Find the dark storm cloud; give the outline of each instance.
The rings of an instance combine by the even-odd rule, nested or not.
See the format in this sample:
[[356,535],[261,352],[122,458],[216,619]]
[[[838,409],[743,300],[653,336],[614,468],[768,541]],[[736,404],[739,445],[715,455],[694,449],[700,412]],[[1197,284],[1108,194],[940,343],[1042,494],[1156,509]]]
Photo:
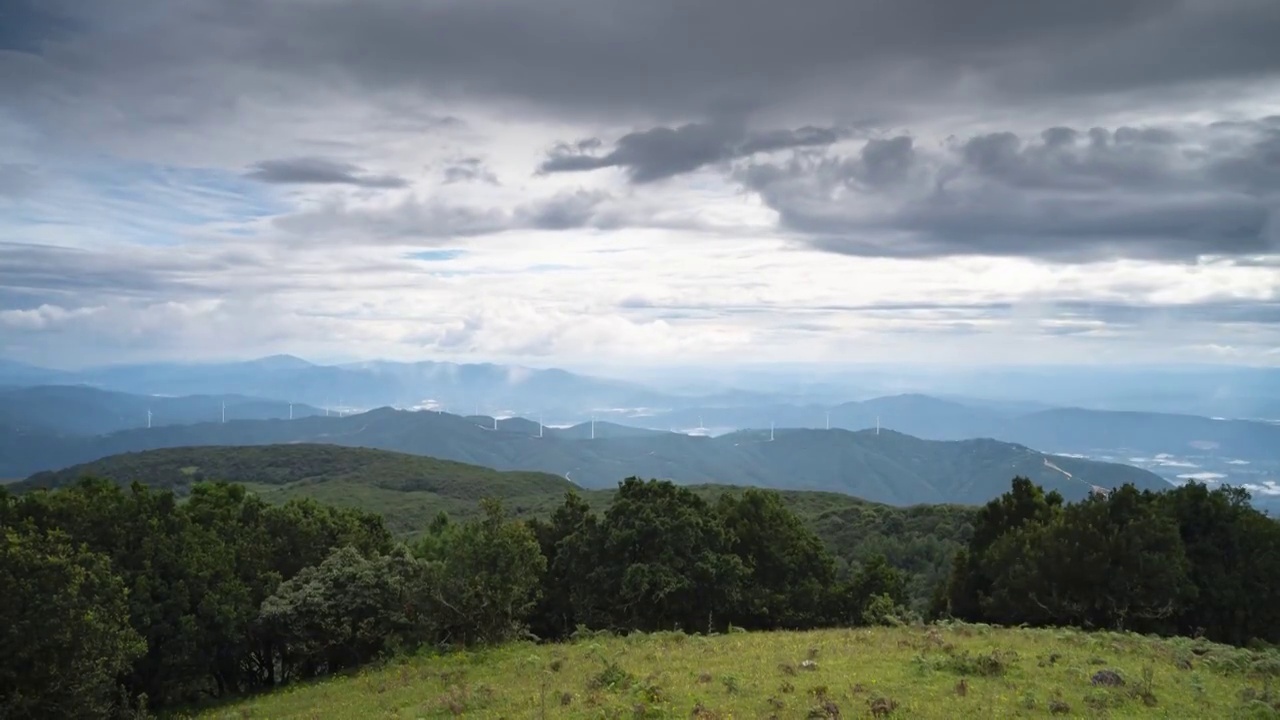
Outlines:
[[250,178],[272,184],[339,184],[370,188],[390,189],[407,187],[409,183],[404,178],[388,175],[366,175],[359,166],[313,157],[302,157],[261,161],[254,165],[254,169],[245,175]]
[[560,230],[589,227],[615,227],[643,223],[642,219],[629,220],[621,209],[608,207],[612,197],[603,191],[565,191],[550,197],[527,202],[509,210],[497,208],[456,205],[434,199],[409,199],[388,208],[352,208],[339,203],[276,218],[274,224],[300,242],[310,244],[337,242],[344,244],[416,241],[439,241],[488,235],[514,230]]
[[444,173],[444,184],[450,184],[464,182],[481,182],[495,185],[499,184],[496,174],[490,171],[482,160],[476,157],[464,158],[445,168]]
[[513,219],[515,225],[544,230],[560,230],[590,226],[596,218],[601,204],[611,199],[606,192],[577,191],[570,193],[563,193],[547,201],[526,206],[517,211]]
[[1085,261],[1125,257],[1187,261],[1204,256],[1254,256],[1280,252],[1280,116],[1248,122],[1185,128],[1051,128],[1029,138],[1008,131],[954,140],[941,149],[921,149],[907,136],[870,140],[849,155],[797,155],[787,162],[747,164],[736,176],[778,213],[781,223],[819,249],[856,255],[919,257],[954,255],[1027,255],[1062,261]]
[[602,144],[596,137],[572,144],[562,143],[553,148],[538,170],[544,173],[583,171],[612,167],[625,168],[632,183],[641,184],[665,179],[713,164],[761,153],[789,149],[827,146],[839,141],[847,132],[836,128],[803,127],[793,130],[776,130],[761,132],[748,132],[740,122],[687,123],[677,127],[658,127],[625,135],[618,139],[613,150],[603,156],[590,153]]
[[[46,0],[43,13],[71,18],[79,34],[50,34],[50,21],[19,23],[20,47],[39,57],[44,70],[0,74],[0,89],[48,90],[50,84],[77,84],[86,77],[110,76],[128,96],[169,90],[204,101],[182,106],[194,114],[228,106],[253,83],[265,94],[282,86],[281,81],[376,91],[395,89],[436,97],[517,103],[573,118],[616,118],[667,123],[711,116],[712,109],[835,108],[839,117],[896,112],[908,105],[990,107],[989,103],[1091,98],[1103,94],[1176,90],[1189,84],[1260,77],[1280,70],[1280,3],[1268,0],[1079,0],[1071,3],[1001,0],[811,0],[800,9],[774,0],[567,0],[475,2],[406,0],[286,0],[266,4],[225,0],[141,0],[129,2]],[[225,76],[237,76],[241,85],[202,81]]]
[[[618,303],[618,309],[666,317],[693,317],[747,315],[775,315],[781,311],[797,317],[812,315],[849,314],[879,319],[931,322],[991,321],[1015,321],[1024,316],[1030,306],[1028,302],[893,302],[835,305],[728,305],[716,304],[698,305],[659,303],[640,297],[629,297]],[[1184,322],[1222,324],[1280,325],[1280,302],[1225,300],[1211,300],[1180,304],[1128,303],[1108,301],[1062,300],[1045,299],[1034,303],[1034,318],[1051,322],[1102,323],[1109,326],[1133,327],[1156,322]],[[1059,326],[1048,324],[1041,326],[1045,332],[1080,332],[1090,329],[1091,325]]]

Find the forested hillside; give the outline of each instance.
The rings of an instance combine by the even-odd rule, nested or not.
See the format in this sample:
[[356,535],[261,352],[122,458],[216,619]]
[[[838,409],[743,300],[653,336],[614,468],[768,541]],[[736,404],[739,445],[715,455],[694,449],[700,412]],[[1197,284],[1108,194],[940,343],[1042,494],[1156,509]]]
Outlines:
[[[297,499],[309,499],[379,514],[394,537],[411,538],[421,535],[441,511],[464,521],[480,513],[477,501],[484,496],[502,500],[513,517],[547,517],[562,502],[565,491],[573,489],[596,511],[606,509],[615,490],[585,490],[560,477],[540,473],[500,472],[482,467],[393,452],[328,445],[297,445],[174,448],[119,455],[57,472],[39,473],[9,488],[14,492],[70,486],[86,475],[128,486],[132,481],[185,496],[201,481],[224,481],[244,484],[268,503],[278,504]],[[946,573],[952,556],[967,539],[975,509],[965,506],[925,505],[897,508],[837,493],[783,490],[778,496],[821,538],[840,568],[852,567],[879,553],[906,574],[911,604],[923,610],[930,590]],[[689,486],[690,491],[712,503],[726,493],[741,492],[744,488],[726,485]]]
[[[483,500],[480,515],[461,523],[441,514],[409,545],[396,542],[378,515],[298,500],[274,507],[234,484],[196,484],[183,502],[171,491],[87,479],[65,489],[0,495],[0,631],[9,650],[0,657],[0,716],[99,718],[175,707],[329,675],[405,649],[497,644],[532,633],[546,641],[589,630],[713,632],[901,623],[914,617],[905,575],[879,555],[843,570],[823,541],[778,493],[755,489],[717,493],[714,501],[672,483],[631,478],[621,483],[601,513],[571,490],[546,519],[512,520],[496,500]],[[979,510],[972,535],[933,595],[932,616],[955,616],[999,624],[1062,625],[1190,635],[1239,644],[1280,640],[1280,525],[1251,509],[1242,493],[1192,484],[1160,494],[1123,487],[1108,496],[1071,504],[1021,477],[1011,490]],[[1238,657],[1242,671],[1270,679],[1280,666],[1273,655]],[[977,669],[1005,661],[994,655],[969,663]]]
[[1092,484],[1112,489],[1128,482],[1142,489],[1163,489],[1169,484],[1152,473],[1131,466],[1055,456],[1053,461],[1077,478],[1072,480],[1044,465],[1045,454],[1023,446],[989,440],[929,441],[889,431],[803,430],[745,431],[712,438],[597,424],[595,440],[587,426],[538,433],[538,423],[517,419],[502,420],[494,431],[492,418],[466,418],[444,413],[398,411],[386,408],[348,417],[310,417],[292,421],[240,421],[132,430],[90,438],[0,434],[0,476],[24,476],[128,452],[198,445],[252,445],[318,443],[391,450],[508,470],[533,470],[564,476],[582,487],[608,488],[627,475],[670,479],[681,484],[721,483],[783,489],[834,491],[895,505],[930,503],[981,504],[1002,492],[1002,479],[1019,473],[1070,498],[1084,497]]

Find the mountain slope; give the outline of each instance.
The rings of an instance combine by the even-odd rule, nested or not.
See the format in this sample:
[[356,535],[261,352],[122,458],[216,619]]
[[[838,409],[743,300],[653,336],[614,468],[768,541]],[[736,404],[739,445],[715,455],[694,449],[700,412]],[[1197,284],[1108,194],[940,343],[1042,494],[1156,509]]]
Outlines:
[[[61,438],[37,444],[34,437],[8,445],[16,454],[12,458],[0,452],[0,476],[19,476],[131,451],[197,445],[258,445],[288,443],[318,443],[375,448],[430,456],[506,470],[534,470],[557,474],[585,487],[609,487],[627,476],[668,478],[684,484],[724,483],[785,489],[828,490],[897,505],[924,503],[982,503],[1004,491],[1013,474],[1023,474],[1069,497],[1082,497],[1088,490],[1086,483],[1067,479],[1043,465],[1044,455],[1021,446],[993,441],[940,442],[923,440],[896,433],[797,430],[779,431],[771,442],[767,431],[747,431],[712,439],[665,433],[601,436],[601,423],[597,423],[597,439],[577,439],[583,428],[545,429],[543,438],[536,437],[536,422],[506,420],[494,431],[490,423],[443,413],[397,411],[388,408],[341,418],[310,417],[292,421],[241,421],[132,430],[94,438]],[[1091,483],[1109,488],[1129,481],[1147,490],[1169,487],[1159,476],[1128,466],[1064,458],[1054,462]]]
[[956,440],[984,437],[1021,444],[1049,451],[1094,454],[1116,454],[1123,450],[1146,454],[1204,454],[1208,450],[1229,458],[1280,462],[1280,425],[1252,420],[1219,420],[1195,415],[1072,408],[1055,408],[1026,412],[1020,405],[993,403],[981,406],[920,395],[897,395],[829,407],[781,405],[750,408],[698,408],[620,421],[639,426],[665,426],[690,427],[701,419],[709,427],[766,427],[773,421],[780,427],[824,427],[828,417],[833,428],[862,429],[876,426],[931,440]]
[[569,413],[579,416],[593,407],[629,407],[663,405],[674,398],[628,382],[586,376],[557,369],[540,369],[486,363],[468,364],[426,361],[410,363],[379,361],[320,366],[286,354],[242,362],[212,363],[160,363],[100,367],[66,374],[16,366],[7,371],[0,366],[0,384],[27,385],[37,382],[81,383],[118,391],[146,395],[242,395],[264,397],[324,407],[370,408],[383,405],[448,407],[458,411],[470,410]]
[[[19,492],[65,485],[89,473],[122,484],[135,481],[183,494],[199,479],[223,479],[242,483],[270,503],[304,498],[381,513],[392,531],[403,536],[417,535],[443,510],[456,520],[476,516],[479,497],[496,497],[516,516],[548,517],[575,485],[557,476],[539,473],[499,472],[486,468],[385,451],[327,445],[272,445],[174,448],[113,456],[57,472],[41,473],[12,488]],[[813,529],[843,565],[862,562],[874,554],[882,554],[908,574],[911,595],[921,601],[949,571],[951,559],[970,533],[975,508],[955,505],[919,505],[899,509],[838,493],[782,490],[782,500]],[[612,488],[578,492],[598,513],[606,509],[614,493]],[[690,490],[714,503],[721,494],[740,492],[744,488],[725,485],[697,485]]]
[[1098,449],[1128,449],[1144,453],[1204,453],[1210,451],[1230,457],[1261,460],[1280,460],[1280,426],[1262,422],[1242,420],[1219,420],[1191,415],[1116,411],[1101,411],[1069,408],[1049,410],[1021,416],[1004,424],[997,432],[1000,437],[1041,447],[1070,452],[1085,452]]
[[8,487],[14,492],[66,486],[88,475],[124,484],[135,482],[185,495],[193,484],[211,479],[245,484],[270,500],[304,497],[375,511],[385,515],[394,532],[418,532],[441,510],[456,516],[473,515],[481,497],[499,497],[515,509],[554,502],[576,486],[559,476],[534,472],[501,472],[488,468],[432,458],[378,450],[318,444],[173,448],[117,455],[58,471],[38,473]]
[[131,428],[146,428],[150,411],[153,426],[219,421],[224,414],[228,420],[286,418],[323,414],[324,410],[296,403],[290,410],[290,403],[240,395],[167,397],[130,394],[81,385],[40,385],[0,389],[0,424],[25,431],[51,434],[100,435]]

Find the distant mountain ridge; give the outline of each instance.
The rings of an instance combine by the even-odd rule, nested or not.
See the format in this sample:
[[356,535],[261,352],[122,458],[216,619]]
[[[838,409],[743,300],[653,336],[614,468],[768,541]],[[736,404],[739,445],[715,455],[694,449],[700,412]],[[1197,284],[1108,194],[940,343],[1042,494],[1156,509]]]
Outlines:
[[412,362],[373,361],[321,366],[290,355],[277,355],[244,362],[188,364],[169,363],[111,366],[72,372],[44,370],[15,363],[0,364],[0,385],[64,384],[90,386],[106,390],[145,395],[242,395],[335,409],[344,408],[362,409],[381,406],[417,407],[429,404],[462,413],[471,410],[528,412],[531,408],[548,413],[571,411],[577,414],[590,407],[669,407],[676,397],[628,382],[586,376],[559,369],[539,369],[488,363],[465,364],[432,361]]
[[324,410],[303,404],[238,395],[182,396],[178,397],[148,396],[110,391],[82,385],[35,385],[37,386],[0,388],[0,426],[8,426],[18,431],[59,435],[100,435],[132,428],[146,427],[149,421],[153,426],[217,422],[223,419],[285,419],[324,414]]
[[1016,405],[973,406],[920,394],[905,394],[842,404],[831,407],[778,405],[752,408],[694,408],[624,421],[641,426],[679,425],[700,422],[719,427],[767,427],[770,422],[797,427],[824,428],[828,418],[833,428],[860,429],[881,426],[926,439],[951,440],[984,437],[1021,444],[1051,452],[1088,453],[1102,449],[1116,451],[1124,449],[1150,454],[1213,450],[1225,456],[1248,460],[1280,461],[1280,425],[1248,420],[1218,420],[1194,415],[1071,408],[1051,408],[1025,412]]
[[788,430],[752,430],[715,438],[647,431],[597,421],[594,439],[581,439],[589,427],[543,428],[543,437],[537,437],[538,423],[520,419],[501,420],[494,431],[490,419],[462,417],[445,413],[383,409],[345,417],[308,417],[290,421],[235,421],[129,430],[92,438],[7,438],[0,438],[0,476],[23,476],[121,453],[180,446],[318,443],[385,449],[508,470],[540,471],[555,474],[585,487],[608,487],[628,476],[667,478],[686,484],[720,483],[785,489],[834,491],[895,505],[926,503],[980,504],[1005,491],[1010,477],[1021,474],[1074,498],[1088,493],[1087,483],[1109,487],[1129,482],[1147,490],[1169,487],[1160,477],[1138,468],[1071,458],[1054,458],[1054,462],[1084,481],[1068,479],[1044,466],[1044,454],[1022,446],[988,440],[945,442],[923,440],[896,432]]

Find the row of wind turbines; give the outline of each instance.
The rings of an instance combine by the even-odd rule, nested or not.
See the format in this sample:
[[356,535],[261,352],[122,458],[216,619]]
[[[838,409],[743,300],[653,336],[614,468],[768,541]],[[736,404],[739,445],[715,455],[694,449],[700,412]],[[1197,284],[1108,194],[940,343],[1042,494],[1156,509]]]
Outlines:
[[[690,430],[687,434],[695,436],[710,436],[710,430],[704,426],[703,418],[699,415],[699,426]],[[491,427],[477,424],[481,429],[489,431],[499,431],[499,418],[494,414]],[[541,438],[545,437],[545,427],[543,418],[540,414],[538,421],[538,434],[534,437]],[[149,407],[146,411],[146,426],[149,430],[153,427],[154,414]],[[596,439],[596,419],[593,415],[590,420],[590,439]],[[220,405],[220,423],[226,423],[226,402],[222,401]],[[288,420],[295,420],[294,403],[288,403]],[[831,430],[830,411],[826,411],[825,416],[825,430]],[[775,423],[770,422],[770,428],[769,441],[775,441]],[[340,399],[339,408],[336,412],[338,417],[346,416]],[[875,431],[878,436],[880,432],[880,419],[877,414]],[[327,404],[324,408],[326,417],[331,417],[331,411]],[[436,408],[437,414],[442,414],[446,411],[442,405]],[[479,415],[479,406],[474,414]],[[678,432],[673,427],[671,432]]]
[[[146,427],[150,430],[153,426],[154,415],[152,410],[149,406],[146,411]],[[220,423],[226,423],[227,419],[226,415],[227,407],[226,402],[222,401],[220,405]],[[295,420],[294,407],[294,402],[288,403],[288,420]],[[341,400],[338,409],[333,411],[338,417],[342,417],[347,414],[345,408],[341,407]],[[324,408],[325,413],[325,417],[331,417],[331,408],[327,404]]]

